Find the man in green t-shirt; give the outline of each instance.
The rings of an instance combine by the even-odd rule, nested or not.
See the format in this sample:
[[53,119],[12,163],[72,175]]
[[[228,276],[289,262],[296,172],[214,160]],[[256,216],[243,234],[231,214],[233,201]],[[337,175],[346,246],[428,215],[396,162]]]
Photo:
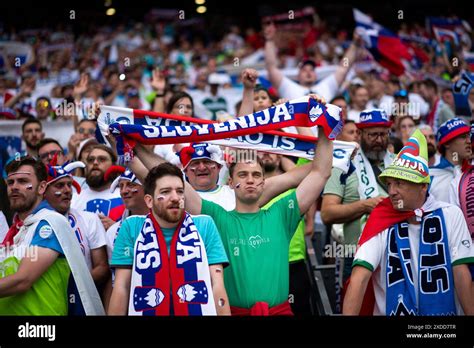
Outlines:
[[[185,198],[186,209],[192,214],[206,214],[213,218],[221,235],[226,252],[229,257],[230,265],[224,272],[224,279],[233,315],[292,315],[288,299],[289,278],[288,263],[289,243],[303,215],[320,194],[329,176],[332,163],[332,143],[324,136],[320,136],[309,174],[302,180],[295,191],[277,201],[267,210],[260,209],[259,200],[265,187],[264,166],[259,157],[244,156],[235,159],[229,168],[229,185],[235,190],[236,208],[232,211],[227,211],[219,205],[202,199],[196,191],[188,184],[186,185]],[[319,134],[325,134],[321,128]]]

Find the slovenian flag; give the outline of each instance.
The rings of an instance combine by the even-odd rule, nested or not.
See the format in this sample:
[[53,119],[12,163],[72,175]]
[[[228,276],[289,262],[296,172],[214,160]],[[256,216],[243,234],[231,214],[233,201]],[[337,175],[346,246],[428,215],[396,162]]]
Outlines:
[[463,51],[464,59],[469,68],[471,72],[474,72],[474,52],[469,52]]
[[433,26],[433,31],[437,41],[440,43],[444,43],[446,41],[452,42],[455,46],[459,46],[459,42],[460,42],[458,34],[454,31],[447,29],[439,27]]
[[372,20],[372,18],[357,9],[353,9],[354,19],[356,23],[356,29],[359,34],[363,38],[365,46],[379,64],[389,70],[389,72],[397,76],[402,75],[405,71],[406,68],[414,58],[408,46],[404,44],[398,36]]

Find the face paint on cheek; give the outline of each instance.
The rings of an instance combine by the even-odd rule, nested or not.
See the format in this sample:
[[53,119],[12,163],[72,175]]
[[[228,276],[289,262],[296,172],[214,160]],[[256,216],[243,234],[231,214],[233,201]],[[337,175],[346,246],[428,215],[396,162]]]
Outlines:
[[54,194],[56,196],[60,196],[61,194],[61,192],[59,191],[55,191]]
[[132,189],[131,191],[132,193],[136,193],[140,190],[136,189]]
[[31,190],[33,189],[33,185],[32,184],[28,184],[26,187],[26,189]]
[[167,198],[163,195],[159,195],[159,197],[158,195],[156,199],[160,201],[166,200],[164,199]]
[[238,182],[235,186],[236,189],[240,188],[241,184],[239,183]]

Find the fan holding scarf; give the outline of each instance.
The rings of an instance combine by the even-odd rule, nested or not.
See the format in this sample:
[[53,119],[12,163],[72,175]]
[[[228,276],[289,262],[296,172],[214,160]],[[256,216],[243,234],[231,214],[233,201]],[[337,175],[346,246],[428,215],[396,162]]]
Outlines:
[[[387,183],[389,197],[383,200],[372,212],[359,240],[349,285],[344,302],[343,313],[350,315],[364,314],[385,315],[448,315],[465,314],[472,315],[474,311],[474,300],[471,295],[471,276],[467,265],[474,262],[474,251],[468,229],[461,210],[451,204],[434,200],[428,193],[429,176],[426,139],[418,129],[412,136],[393,162],[379,177]],[[370,294],[375,296],[370,302]]]
[[115,282],[108,310],[110,315],[165,316],[184,316],[221,315],[230,314],[229,303],[223,281],[223,267],[229,263],[213,220],[207,216],[191,216],[184,208],[184,182],[181,169],[169,163],[163,163],[151,169],[144,181],[145,202],[150,212],[145,216],[131,216],[123,222],[115,242],[111,264],[115,269]]

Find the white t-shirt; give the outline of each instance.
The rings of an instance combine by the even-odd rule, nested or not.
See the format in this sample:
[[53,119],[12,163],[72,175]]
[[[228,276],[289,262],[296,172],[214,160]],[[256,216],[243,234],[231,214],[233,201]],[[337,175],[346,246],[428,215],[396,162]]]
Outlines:
[[79,211],[88,211],[96,214],[101,213],[116,221],[120,220],[125,209],[125,207],[121,198],[120,193],[117,187],[112,194],[108,188],[102,191],[95,191],[88,187],[83,189],[79,195],[73,195],[71,207]]
[[105,230],[100,220],[97,215],[89,212],[70,209],[68,215],[69,222],[79,242],[81,250],[85,258],[89,270],[92,270],[92,265],[91,250],[100,248],[106,245],[106,235]]
[[122,221],[118,221],[120,222],[117,222],[111,226],[109,228],[106,232],[106,241],[108,258],[109,264],[110,264],[114,247],[115,240],[119,232]]
[[9,229],[9,227],[5,217],[2,211],[0,211],[0,241],[3,241]]
[[347,113],[347,119],[356,122],[354,123],[359,123],[360,119],[360,114],[362,111],[357,110],[353,109],[349,109]]
[[457,206],[460,207],[459,194],[459,185],[462,174],[462,172],[459,172],[451,182],[449,186],[448,195],[448,199],[449,203]]
[[339,86],[335,77],[333,73],[310,88],[304,87],[285,76],[283,76],[281,83],[278,89],[279,96],[290,100],[299,98],[307,95],[311,93],[314,93],[325,98],[327,102],[336,96]]
[[196,191],[200,196],[203,199],[210,201],[219,205],[225,209],[225,210],[230,211],[234,210],[236,205],[235,196],[234,190],[227,185],[218,186],[215,190],[209,191]]
[[382,109],[386,111],[387,115],[391,116],[392,112],[392,105],[394,101],[394,97],[387,95],[383,95],[380,100],[381,101],[371,100],[366,104],[366,109]]
[[449,195],[449,188],[452,183],[455,179],[461,172],[460,166],[450,166],[443,168],[434,168],[430,167],[431,185],[430,183],[429,193],[437,200],[445,202],[450,202]]
[[[355,255],[354,264],[363,266],[373,271],[372,278],[374,287],[375,299],[374,315],[386,315],[386,291],[387,241],[389,228],[361,245]],[[451,264],[457,261],[457,263],[464,263],[461,260],[474,257],[474,249],[472,246],[471,237],[469,232],[461,210],[457,207],[447,204],[442,209],[444,215],[447,232]],[[418,279],[418,270],[419,249],[421,225],[415,225],[409,224],[408,231],[413,275],[413,279]],[[459,304],[455,289],[454,293],[458,314],[462,314],[462,310]],[[418,281],[414,281],[415,293],[418,294]]]

